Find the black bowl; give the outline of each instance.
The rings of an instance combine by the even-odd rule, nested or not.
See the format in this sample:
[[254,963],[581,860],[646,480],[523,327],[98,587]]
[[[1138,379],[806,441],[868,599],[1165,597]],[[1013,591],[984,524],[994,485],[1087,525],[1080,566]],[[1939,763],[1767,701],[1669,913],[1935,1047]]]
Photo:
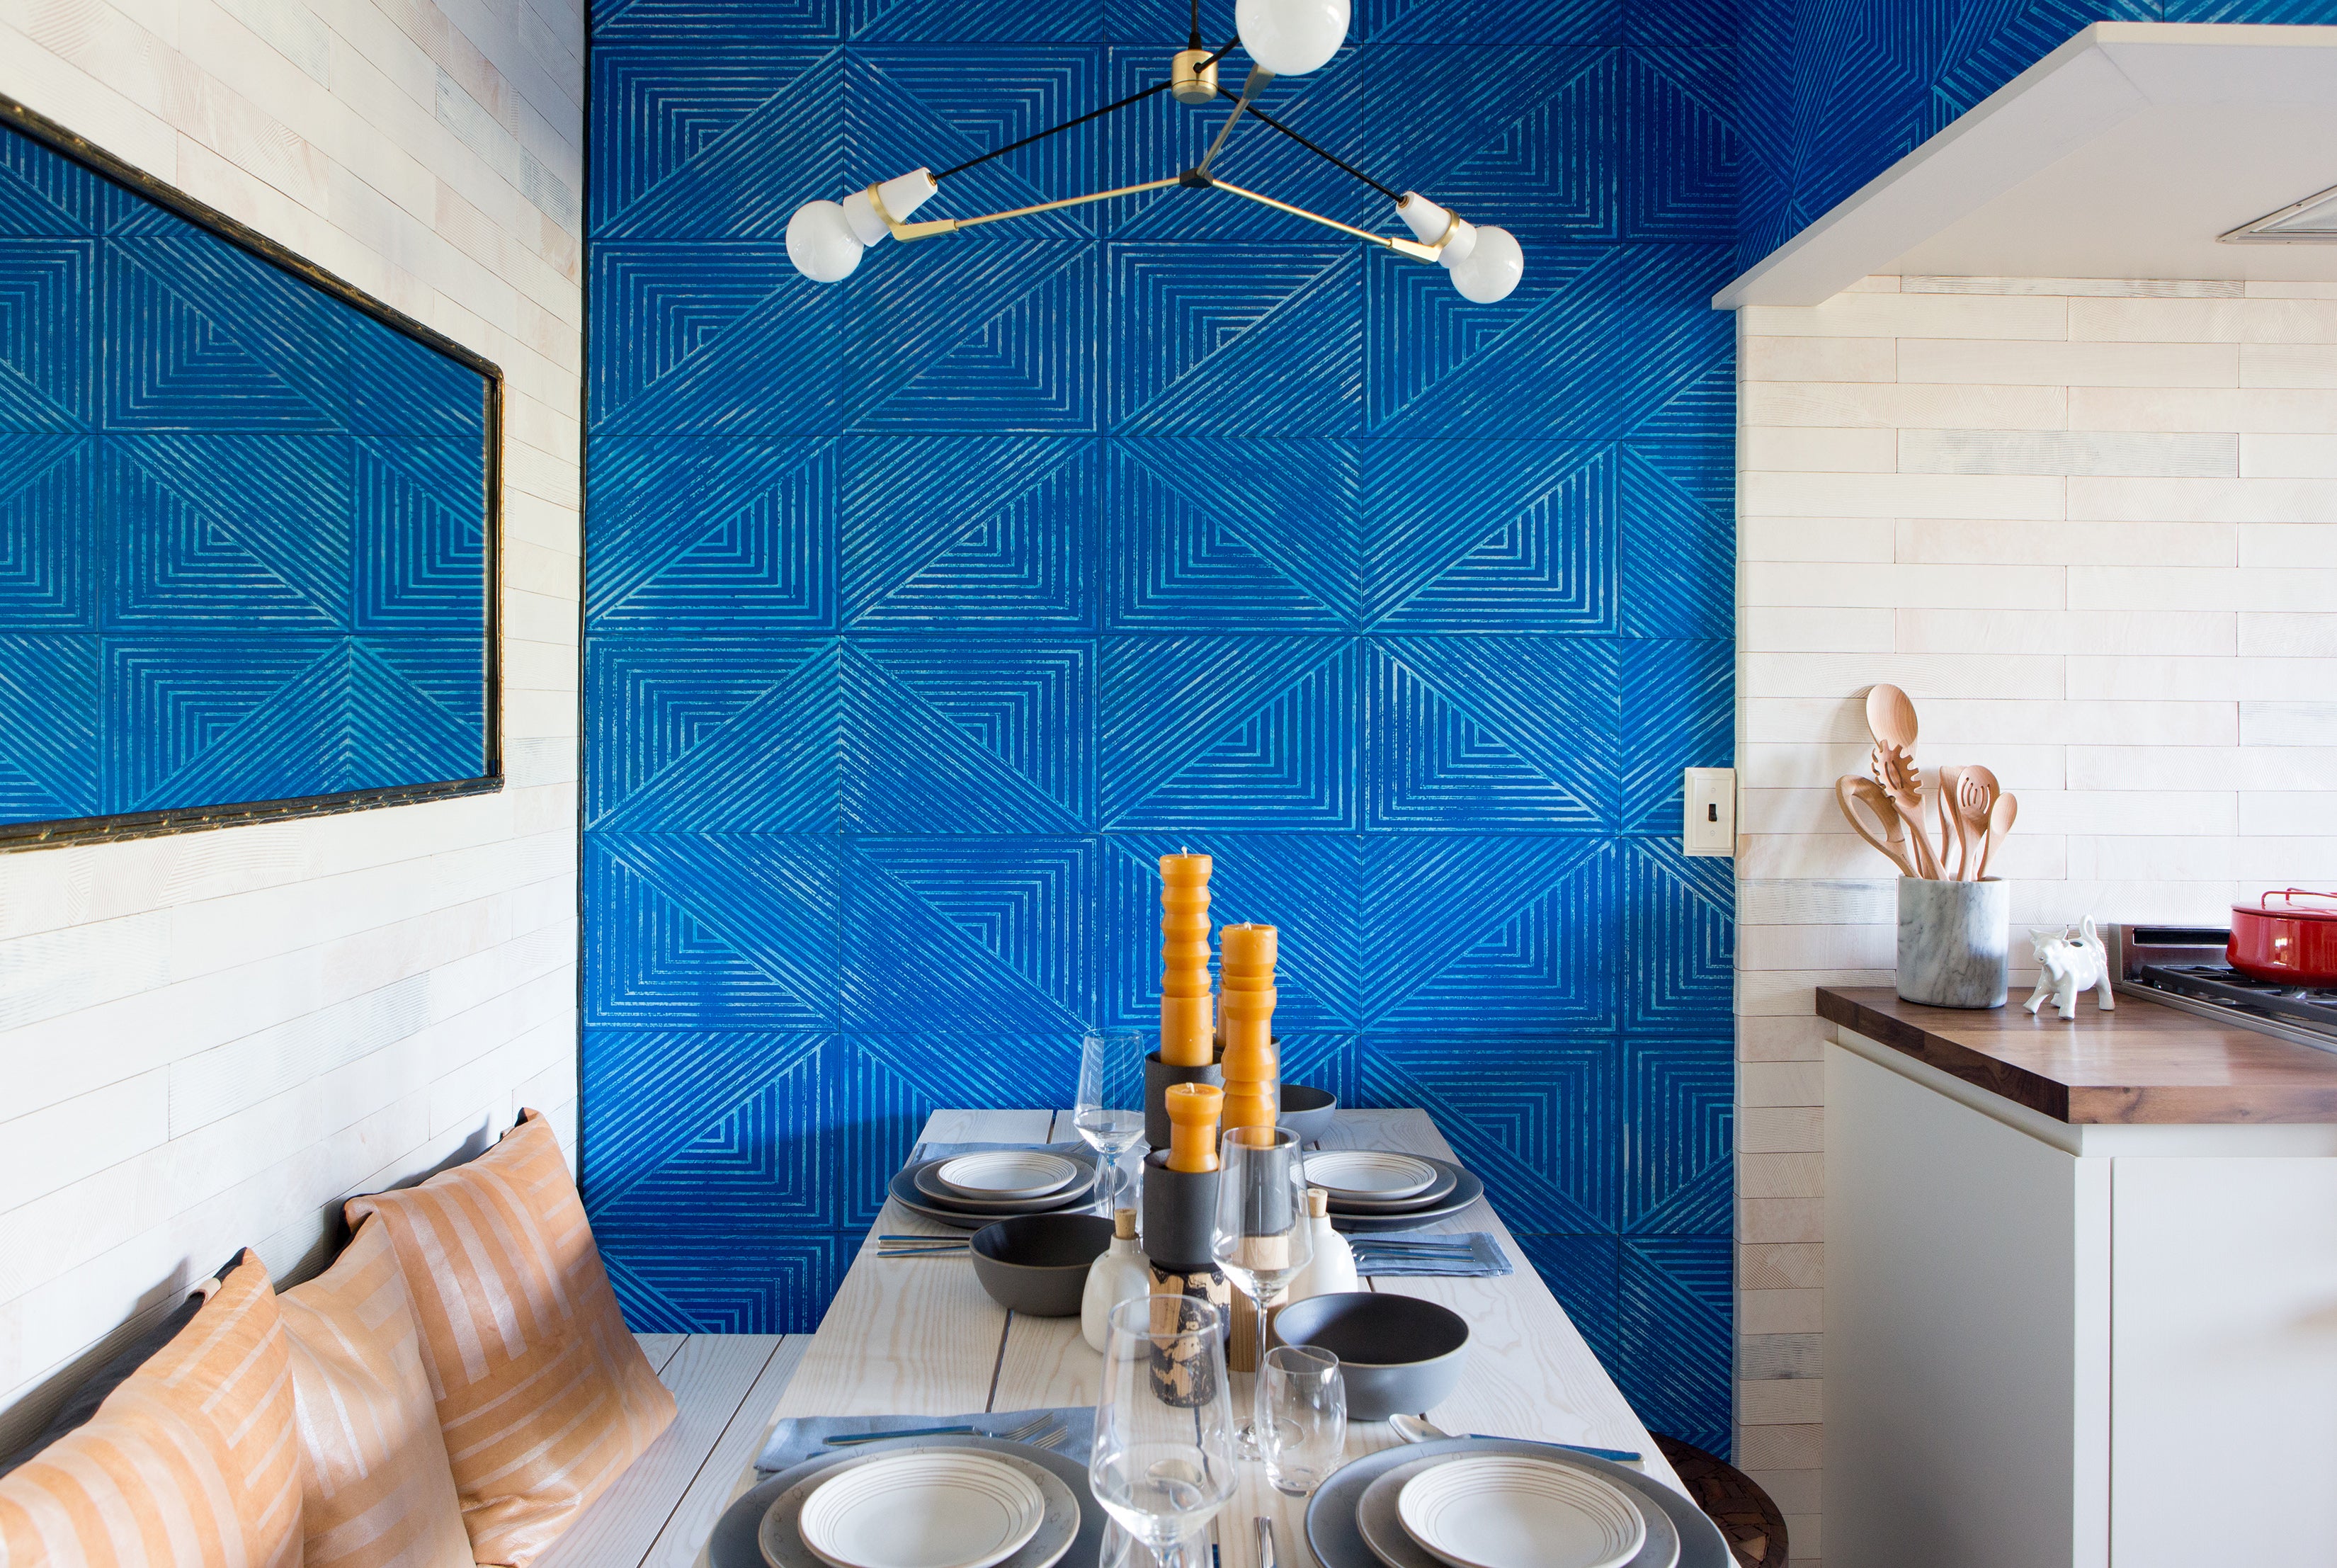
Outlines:
[[974,1270],[985,1291],[1002,1307],[1036,1317],[1066,1317],[1078,1315],[1090,1263],[1107,1250],[1114,1235],[1111,1220],[1087,1214],[1043,1213],[1006,1219],[974,1231],[969,1242]]
[[1335,1095],[1325,1090],[1284,1081],[1278,1087],[1278,1124],[1293,1130],[1302,1144],[1315,1142],[1326,1132],[1339,1103]]
[[1349,1416],[1361,1420],[1384,1420],[1396,1413],[1424,1414],[1452,1394],[1464,1369],[1469,1337],[1467,1321],[1443,1306],[1409,1296],[1358,1291],[1306,1298],[1282,1308],[1273,1321],[1273,1337],[1281,1343],[1309,1346],[1332,1352],[1340,1361]]

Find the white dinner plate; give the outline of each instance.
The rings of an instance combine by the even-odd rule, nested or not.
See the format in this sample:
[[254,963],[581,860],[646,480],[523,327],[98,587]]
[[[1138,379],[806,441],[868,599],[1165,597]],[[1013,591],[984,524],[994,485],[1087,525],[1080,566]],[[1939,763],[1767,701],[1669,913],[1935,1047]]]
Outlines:
[[1043,1493],[1026,1473],[992,1455],[972,1450],[930,1449],[906,1452],[842,1471],[812,1491],[797,1522],[801,1538],[816,1555],[835,1568],[986,1568],[1011,1555],[1036,1534],[1047,1514]]
[[[1357,1531],[1373,1553],[1389,1568],[1446,1568],[1442,1560],[1423,1548],[1406,1533],[1400,1520],[1398,1503],[1403,1486],[1414,1476],[1450,1460],[1450,1456],[1432,1456],[1393,1468],[1372,1481],[1364,1490],[1355,1510]],[[1625,1568],[1677,1568],[1683,1544],[1677,1529],[1661,1509],[1641,1509],[1648,1536],[1638,1552],[1625,1564]]]
[[1435,1167],[1410,1156],[1374,1151],[1311,1152],[1305,1156],[1305,1173],[1308,1184],[1344,1193],[1380,1200],[1400,1199],[1426,1191],[1439,1177]]
[[1619,1568],[1639,1552],[1648,1530],[1641,1510],[1621,1489],[1582,1469],[1542,1460],[1507,1456],[1458,1458],[1424,1471],[1405,1483],[1398,1496],[1398,1519],[1413,1540],[1453,1568]]
[[942,1162],[935,1174],[944,1187],[967,1198],[1022,1200],[1041,1197],[1068,1185],[1080,1171],[1069,1159],[1038,1151],[998,1151],[960,1156]]

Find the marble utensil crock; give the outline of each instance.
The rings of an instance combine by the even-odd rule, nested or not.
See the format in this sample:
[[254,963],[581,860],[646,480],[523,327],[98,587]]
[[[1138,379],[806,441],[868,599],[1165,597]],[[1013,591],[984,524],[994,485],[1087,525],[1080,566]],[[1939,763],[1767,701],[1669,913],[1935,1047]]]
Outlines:
[[1996,1009],[2006,1003],[2008,974],[2009,883],[1994,877],[1973,882],[1902,877],[1898,883],[1897,993],[1902,999],[1920,1004],[1971,1009]]

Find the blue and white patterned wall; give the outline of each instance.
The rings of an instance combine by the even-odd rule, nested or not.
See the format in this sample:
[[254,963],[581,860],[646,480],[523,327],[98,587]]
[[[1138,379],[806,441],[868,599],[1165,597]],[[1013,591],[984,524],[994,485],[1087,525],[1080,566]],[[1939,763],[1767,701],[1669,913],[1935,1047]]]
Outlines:
[[1743,146],[1741,264],[1752,265],[1909,152],[2091,23],[2106,20],[2184,23],[2337,24],[2337,0],[1742,0],[1740,64],[1743,85],[1738,126]]
[[485,770],[485,381],[481,375],[12,129],[0,128],[0,824],[298,798],[481,776]]
[[[1318,74],[1277,84],[1269,107],[1364,167],[1514,230],[1530,258],[1523,287],[1501,306],[1463,304],[1441,273],[1212,193],[1181,190],[871,252],[847,284],[816,287],[787,267],[782,233],[796,204],[923,164],[942,169],[1157,78],[1186,32],[1182,7],[1151,1],[607,0],[594,7],[589,390],[583,1168],[593,1224],[636,1328],[778,1331],[814,1326],[922,1117],[936,1104],[1064,1105],[1083,1026],[1156,1022],[1155,857],[1182,845],[1216,856],[1216,915],[1279,925],[1285,1068],[1354,1102],[1425,1105],[1491,1189],[1526,1250],[1653,1425],[1725,1450],[1731,1357],[1732,866],[1679,855],[1679,769],[1731,761],[1733,324],[1705,303],[1734,270],[1737,201],[1726,4],[1364,0],[1349,49]],[[948,180],[928,213],[973,213],[1175,171],[1217,123],[1165,99]],[[1254,127],[1223,158],[1225,176],[1388,230],[1385,201]],[[1230,36],[1230,5],[1209,0],[1207,32]]]

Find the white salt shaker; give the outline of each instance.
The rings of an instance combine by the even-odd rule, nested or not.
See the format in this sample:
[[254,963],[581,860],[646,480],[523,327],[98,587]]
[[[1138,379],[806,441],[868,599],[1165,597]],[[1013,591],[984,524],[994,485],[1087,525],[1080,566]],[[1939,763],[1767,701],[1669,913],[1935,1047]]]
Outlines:
[[1121,1302],[1151,1293],[1151,1268],[1137,1243],[1135,1210],[1124,1208],[1114,1210],[1114,1236],[1107,1250],[1091,1263],[1083,1289],[1080,1313],[1082,1335],[1091,1348],[1100,1353],[1104,1347],[1106,1328],[1111,1310]]
[[1313,1255],[1287,1287],[1287,1299],[1295,1300],[1315,1296],[1356,1291],[1360,1286],[1352,1249],[1345,1238],[1335,1230],[1327,1208],[1327,1191],[1322,1188],[1309,1188],[1306,1196]]

